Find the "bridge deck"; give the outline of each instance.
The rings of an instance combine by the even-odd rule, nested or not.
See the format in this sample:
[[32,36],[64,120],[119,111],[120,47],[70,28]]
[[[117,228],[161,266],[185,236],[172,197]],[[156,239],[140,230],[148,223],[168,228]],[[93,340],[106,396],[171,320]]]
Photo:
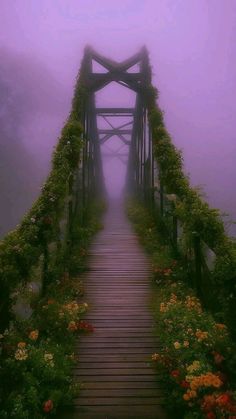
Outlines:
[[95,327],[94,333],[80,337],[78,344],[79,361],[75,370],[76,378],[84,384],[79,398],[75,402],[75,412],[72,418],[90,419],[97,418],[108,419],[133,418],[162,419],[166,417],[162,407],[163,400],[160,382],[157,374],[150,364],[151,353],[157,351],[158,345],[157,339],[154,335],[154,326],[152,316],[150,312],[151,286],[148,279],[150,272],[150,263],[139,244],[136,236],[120,204],[112,203],[109,208],[104,218],[104,228],[96,237],[90,251],[90,269],[85,278],[85,295],[84,300],[89,303],[90,309],[85,319]]

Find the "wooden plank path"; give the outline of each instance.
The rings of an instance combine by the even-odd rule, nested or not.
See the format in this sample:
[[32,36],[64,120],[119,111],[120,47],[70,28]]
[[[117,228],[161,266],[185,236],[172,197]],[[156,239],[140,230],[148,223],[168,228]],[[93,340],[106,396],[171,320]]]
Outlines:
[[158,377],[150,362],[151,354],[157,350],[159,345],[154,335],[154,322],[150,311],[151,287],[149,278],[150,272],[150,264],[136,237],[120,203],[112,202],[104,218],[104,229],[98,233],[90,249],[89,270],[85,277],[85,290],[84,301],[88,302],[90,308],[85,319],[93,325],[95,329],[94,333],[80,337],[78,343],[79,362],[74,372],[78,381],[83,383],[83,388],[79,397],[75,402],[75,410],[73,414],[65,417],[88,419],[98,418],[107,419],[133,418],[138,419],[162,419],[166,418],[163,408],[163,395]]

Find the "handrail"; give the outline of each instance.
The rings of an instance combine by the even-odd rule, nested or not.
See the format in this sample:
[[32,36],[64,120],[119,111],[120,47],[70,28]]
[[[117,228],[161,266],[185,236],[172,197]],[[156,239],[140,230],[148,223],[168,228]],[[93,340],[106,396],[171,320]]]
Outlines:
[[13,294],[15,290],[19,285],[27,283],[30,279],[30,274],[32,269],[39,261],[43,257],[42,287],[43,293],[50,280],[48,272],[51,254],[50,247],[50,243],[57,242],[58,249],[66,243],[69,239],[70,227],[72,222],[73,212],[71,197],[74,177],[77,170],[81,152],[83,148],[83,143],[82,134],[83,130],[82,121],[82,111],[86,95],[86,91],[83,87],[83,62],[82,64],[79,77],[77,78],[71,112],[66,122],[53,155],[52,162],[52,169],[41,191],[40,195],[17,228],[9,233],[0,243],[0,330],[4,330],[8,325],[12,315],[11,310],[13,302]]

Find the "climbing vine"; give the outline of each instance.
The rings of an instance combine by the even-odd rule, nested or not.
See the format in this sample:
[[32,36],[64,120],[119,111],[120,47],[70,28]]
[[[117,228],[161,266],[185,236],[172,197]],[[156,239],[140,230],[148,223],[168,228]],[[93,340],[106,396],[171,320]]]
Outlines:
[[158,92],[154,87],[149,86],[146,96],[149,117],[149,121],[152,133],[153,143],[154,157],[157,163],[159,172],[159,179],[164,189],[167,194],[175,194],[177,198],[175,208],[175,213],[182,225],[186,237],[190,243],[193,239],[193,235],[197,235],[216,253],[216,260],[214,270],[212,274],[214,289],[213,291],[224,315],[228,320],[231,325],[231,329],[236,336],[236,332],[234,319],[236,315],[235,303],[236,299],[236,250],[235,243],[226,235],[223,222],[219,211],[210,207],[202,198],[199,192],[190,186],[190,182],[183,169],[183,157],[181,153],[175,146],[165,126],[164,121],[163,114],[156,102],[158,97]]
[[82,64],[81,71],[77,79],[75,89],[71,112],[62,131],[56,148],[52,158],[52,169],[43,187],[39,197],[25,216],[20,224],[15,230],[10,232],[0,243],[0,312],[1,322],[0,327],[2,330],[8,325],[12,302],[12,293],[17,286],[28,281],[32,266],[36,264],[40,257],[51,242],[58,240],[59,230],[59,222],[65,207],[65,201],[68,195],[68,182],[73,175],[74,171],[78,164],[83,144],[82,135],[83,129],[82,124],[83,108],[87,93],[83,83],[83,62]]

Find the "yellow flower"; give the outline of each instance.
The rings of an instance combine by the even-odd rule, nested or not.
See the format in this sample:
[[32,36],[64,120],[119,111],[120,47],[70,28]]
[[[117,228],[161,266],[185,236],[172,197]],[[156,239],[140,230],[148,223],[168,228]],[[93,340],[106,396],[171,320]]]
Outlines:
[[15,353],[15,359],[18,360],[26,360],[28,358],[28,354],[26,349],[17,349]]
[[181,344],[177,341],[178,342],[174,342],[174,344],[173,344],[175,348],[176,349],[180,349],[181,348]]
[[156,353],[155,353],[153,354],[152,355],[152,361],[158,361],[160,359],[160,355]]
[[160,306],[160,312],[166,312],[167,310],[167,309],[164,303],[161,303]]
[[185,347],[189,347],[189,341],[186,341],[186,339],[183,343],[184,348]]
[[199,369],[200,367],[200,362],[198,361],[194,361],[193,363],[186,368],[188,372],[192,373],[193,372]]
[[32,331],[31,331],[29,335],[29,339],[34,340],[32,341],[36,341],[37,340],[39,335],[39,331],[38,330],[34,330]]
[[26,347],[26,343],[24,342],[19,342],[17,346],[19,347],[17,348],[24,349]]

